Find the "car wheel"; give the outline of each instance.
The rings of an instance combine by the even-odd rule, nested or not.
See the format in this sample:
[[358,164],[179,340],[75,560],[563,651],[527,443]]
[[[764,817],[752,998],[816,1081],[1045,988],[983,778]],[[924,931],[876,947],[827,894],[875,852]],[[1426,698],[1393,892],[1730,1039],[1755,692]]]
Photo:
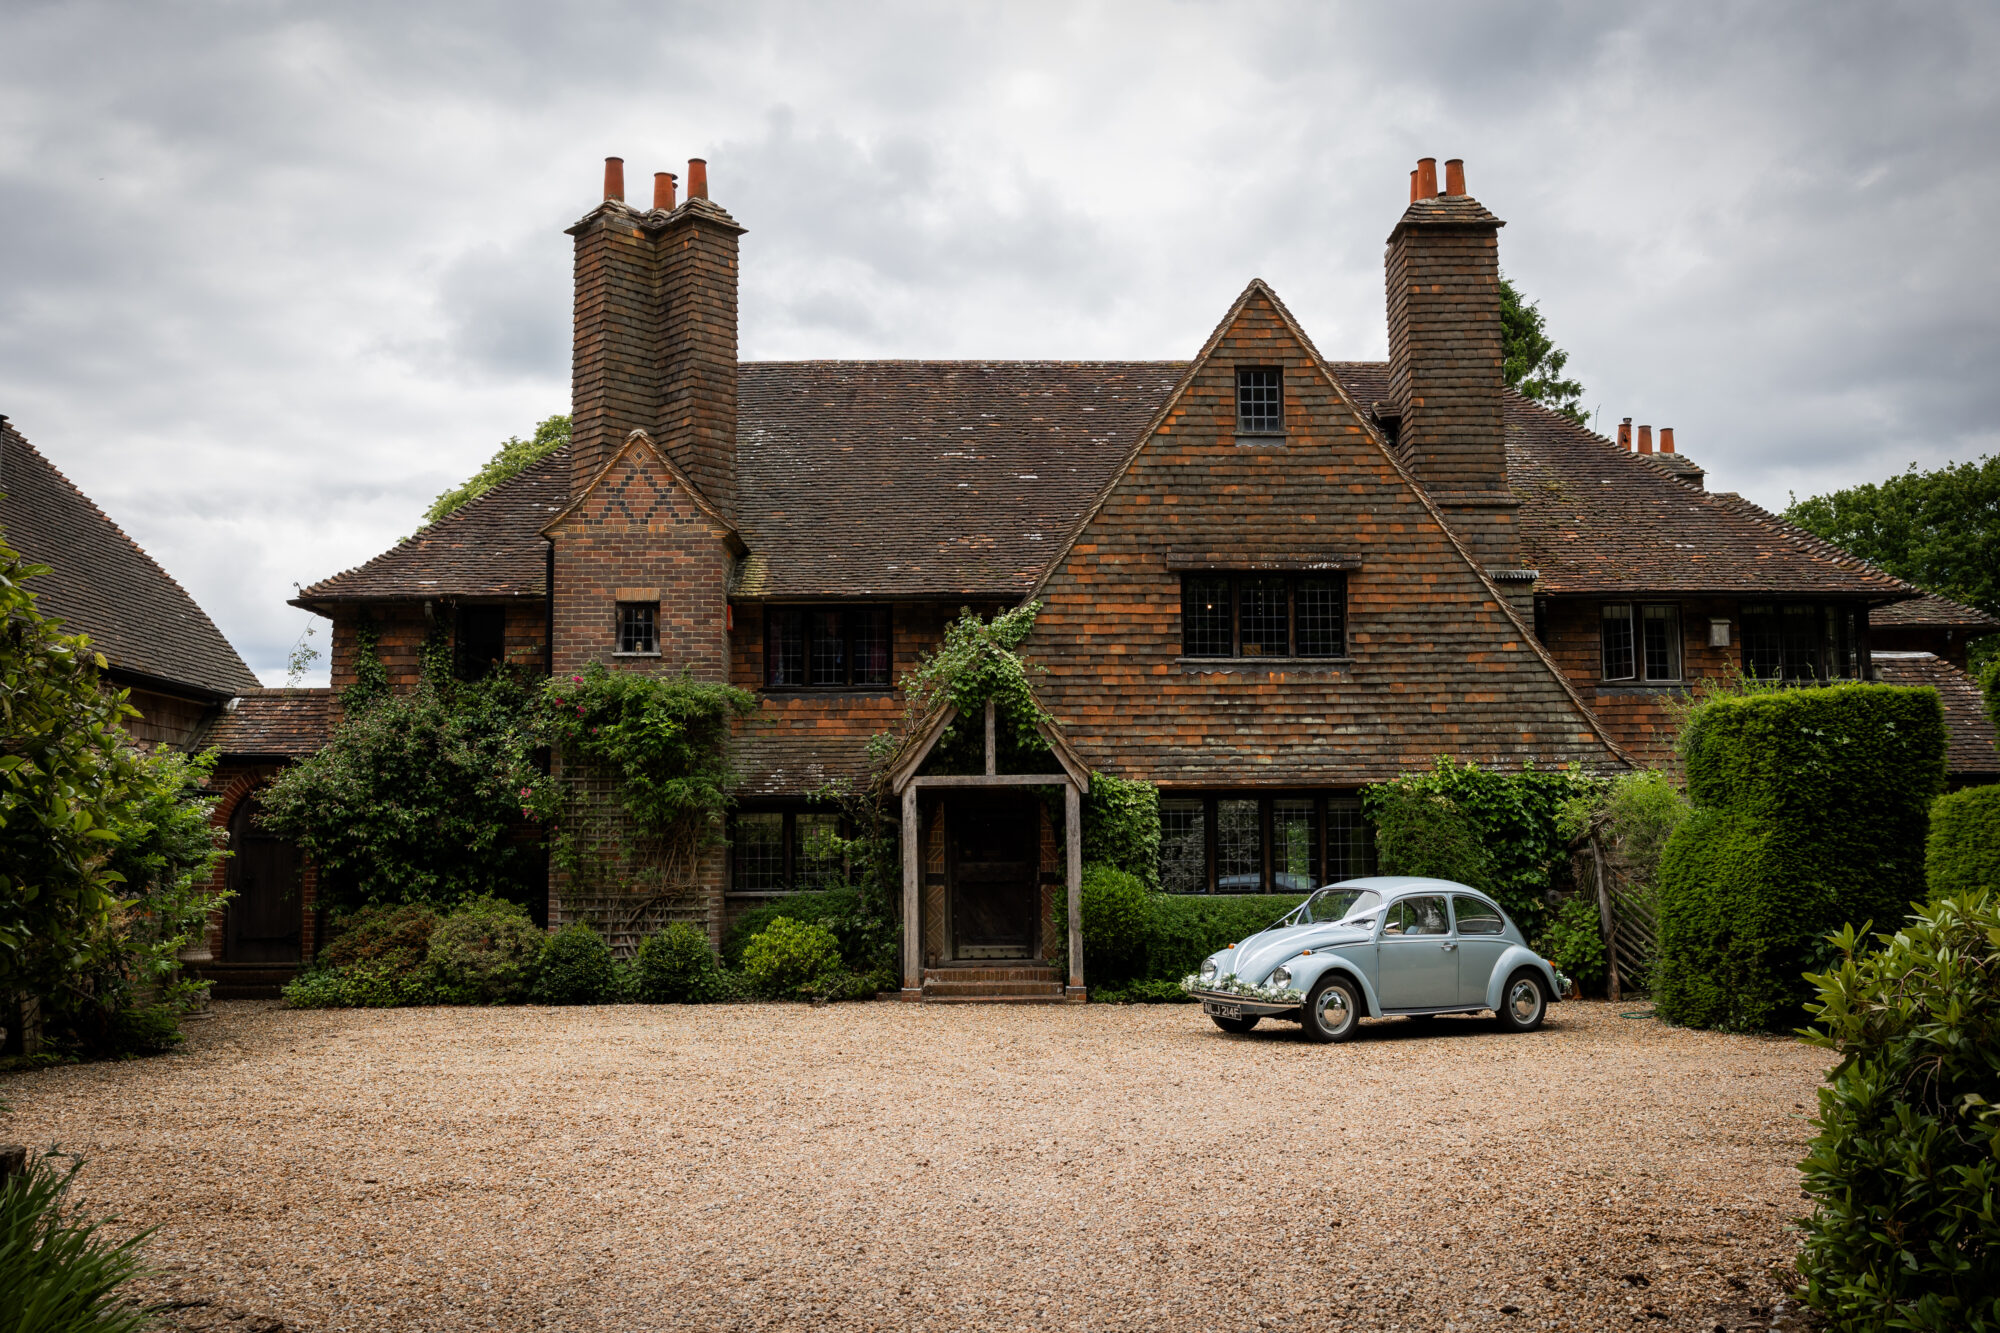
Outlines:
[[1216,1015],[1211,1015],[1213,1023],[1224,1032],[1238,1035],[1250,1033],[1258,1024],[1261,1016],[1253,1015],[1233,1018]]
[[1547,1009],[1546,982],[1531,969],[1523,969],[1509,978],[1502,993],[1500,1008],[1495,1012],[1501,1030],[1513,1032],[1529,1032],[1541,1026]]
[[1347,1040],[1356,1029],[1362,1010],[1359,994],[1352,982],[1338,975],[1328,975],[1319,981],[1306,999],[1301,1016],[1303,1033],[1309,1040],[1320,1043],[1333,1043]]

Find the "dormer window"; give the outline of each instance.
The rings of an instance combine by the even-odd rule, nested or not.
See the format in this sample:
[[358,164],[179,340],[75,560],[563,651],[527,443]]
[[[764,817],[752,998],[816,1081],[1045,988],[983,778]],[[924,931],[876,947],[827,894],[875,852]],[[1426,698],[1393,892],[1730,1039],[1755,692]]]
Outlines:
[[1239,367],[1236,372],[1237,428],[1238,435],[1282,435],[1284,431],[1284,411],[1282,369],[1270,367]]
[[892,665],[890,615],[888,607],[770,607],[765,614],[765,680],[768,689],[881,689],[891,685]]

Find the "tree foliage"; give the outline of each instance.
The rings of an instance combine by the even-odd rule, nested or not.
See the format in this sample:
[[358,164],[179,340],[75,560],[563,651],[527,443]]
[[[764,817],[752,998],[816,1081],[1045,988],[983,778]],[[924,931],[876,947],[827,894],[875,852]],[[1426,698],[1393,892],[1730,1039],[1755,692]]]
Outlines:
[[1562,378],[1570,355],[1556,347],[1546,332],[1545,317],[1535,302],[1528,301],[1504,275],[1500,280],[1505,384],[1580,425],[1587,424],[1588,415],[1580,405],[1584,387],[1577,380]]
[[490,490],[518,475],[569,442],[571,419],[566,415],[556,415],[539,422],[529,440],[511,436],[477,473],[462,484],[439,495],[425,512],[424,525],[436,522]]

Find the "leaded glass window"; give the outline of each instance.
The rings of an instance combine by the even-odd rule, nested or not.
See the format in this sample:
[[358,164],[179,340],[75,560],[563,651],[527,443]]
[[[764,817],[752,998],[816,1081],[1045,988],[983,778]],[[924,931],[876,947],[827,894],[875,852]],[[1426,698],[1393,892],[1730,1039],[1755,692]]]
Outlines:
[[1681,679],[1681,636],[1679,608],[1676,604],[1645,604],[1641,608],[1644,665],[1646,679],[1653,681],[1677,681]]
[[1263,891],[1263,867],[1260,802],[1254,799],[1225,799],[1215,801],[1216,838],[1215,843],[1216,891],[1222,893],[1254,893]]
[[1183,578],[1183,651],[1186,656],[1233,656],[1233,619],[1230,581],[1225,577],[1190,577]]
[[1327,801],[1327,882],[1333,883],[1375,874],[1375,856],[1372,828],[1365,819],[1358,798],[1329,797]]
[[799,813],[794,815],[793,862],[793,886],[801,890],[833,888],[845,882],[845,863],[837,843],[839,831],[839,815],[832,813]]
[[731,818],[729,832],[730,854],[729,892],[739,894],[775,894],[839,887],[847,882],[847,869],[840,845],[841,818],[834,812],[804,811],[740,811]]
[[1608,680],[1634,679],[1636,672],[1631,607],[1628,603],[1605,604],[1601,609],[1602,678]]
[[1277,368],[1239,368],[1237,372],[1237,429],[1239,434],[1281,434],[1284,428],[1282,371]]
[[622,653],[653,653],[657,651],[656,629],[657,603],[619,603],[617,607],[618,627],[618,651]]
[[1240,656],[1288,656],[1290,646],[1287,582],[1283,577],[1246,577],[1238,580],[1238,596],[1240,635]]
[[1319,886],[1319,833],[1317,803],[1309,798],[1297,799],[1275,799],[1272,803],[1272,839],[1273,867],[1271,891],[1278,893],[1307,892]]
[[1161,800],[1160,880],[1162,890],[1172,893],[1203,893],[1208,888],[1206,845],[1205,801],[1198,799],[1166,799]]
[[1315,577],[1297,579],[1294,593],[1297,648],[1299,656],[1342,656],[1345,651],[1345,579],[1338,577]]
[[1186,574],[1182,576],[1182,655],[1190,657],[1343,657],[1346,653],[1345,574],[1302,577],[1256,574]]
[[738,814],[733,821],[731,887],[738,892],[781,892],[787,888],[785,827],[786,815],[778,812],[747,812]]
[[888,687],[892,682],[893,642],[890,610],[885,607],[851,607],[817,608],[771,607],[765,613],[766,688],[775,689],[831,689]]

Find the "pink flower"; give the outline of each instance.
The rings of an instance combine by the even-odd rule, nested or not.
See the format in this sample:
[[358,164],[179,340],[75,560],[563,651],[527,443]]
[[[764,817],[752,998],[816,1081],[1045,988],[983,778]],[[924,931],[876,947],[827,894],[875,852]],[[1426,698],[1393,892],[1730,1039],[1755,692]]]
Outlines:
[[584,678],[580,676],[572,676],[572,681],[575,683],[584,683]]

